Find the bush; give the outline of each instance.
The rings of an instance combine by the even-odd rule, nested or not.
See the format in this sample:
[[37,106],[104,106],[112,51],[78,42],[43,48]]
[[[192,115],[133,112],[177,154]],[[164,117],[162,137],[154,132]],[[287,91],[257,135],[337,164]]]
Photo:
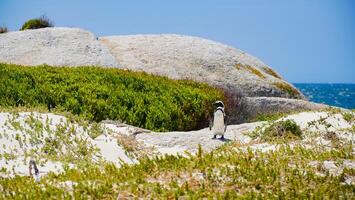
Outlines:
[[263,141],[272,141],[280,139],[287,139],[285,140],[294,139],[300,139],[302,135],[302,132],[300,128],[295,122],[296,121],[292,120],[288,119],[289,120],[282,121],[278,121],[273,123],[269,126],[265,128],[262,132],[260,136]]
[[5,64],[0,64],[0,107],[13,107],[17,106],[36,107],[46,106],[50,109],[55,109],[59,111],[68,111],[72,113],[97,122],[107,119],[118,120],[132,125],[157,131],[180,130],[192,130],[207,127],[209,114],[212,110],[212,102],[225,99],[223,92],[206,84],[185,80],[172,80],[139,72],[134,72],[111,68],[89,67],[56,67],[46,66],[28,67]]
[[25,22],[20,30],[32,29],[36,29],[49,27],[53,27],[53,23],[45,16],[44,15],[38,18],[32,19],[31,19]]
[[3,33],[7,33],[8,31],[7,27],[0,27],[0,34]]
[[344,119],[345,120],[350,123],[354,121],[355,119],[355,115],[351,112],[343,112],[342,115]]

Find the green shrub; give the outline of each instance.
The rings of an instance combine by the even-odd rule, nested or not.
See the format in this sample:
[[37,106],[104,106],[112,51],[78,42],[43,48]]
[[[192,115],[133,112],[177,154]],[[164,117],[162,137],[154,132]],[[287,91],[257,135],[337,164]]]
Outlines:
[[350,123],[351,122],[353,122],[355,118],[355,115],[351,112],[343,112],[342,115],[344,119],[345,120]]
[[25,22],[20,30],[32,29],[36,29],[49,27],[53,27],[53,23],[45,16],[44,15],[38,18],[32,19],[31,19]]
[[355,134],[355,125],[352,125],[351,129],[350,127],[349,129],[351,133]]
[[94,139],[100,135],[104,134],[104,131],[100,124],[96,123],[92,123],[92,124],[88,132],[89,136],[93,139]]
[[0,27],[0,34],[3,33],[7,33],[8,31],[7,27]]
[[262,131],[261,130],[260,136],[263,141],[274,141],[280,139],[292,140],[293,139],[300,139],[302,135],[302,132],[300,128],[295,122],[296,121],[292,120],[288,119],[289,120],[282,121],[278,121],[273,123]]
[[41,107],[46,106],[50,109],[55,109],[59,111],[68,111],[72,113],[97,122],[106,119],[117,120],[140,127],[158,131],[179,130],[191,130],[206,127],[208,122],[209,114],[212,110],[212,102],[219,99],[226,101],[223,92],[206,84],[185,80],[172,80],[139,72],[134,72],[111,68],[89,67],[56,67],[46,66],[28,67],[5,64],[0,64],[0,107],[14,107],[18,106],[35,107]]

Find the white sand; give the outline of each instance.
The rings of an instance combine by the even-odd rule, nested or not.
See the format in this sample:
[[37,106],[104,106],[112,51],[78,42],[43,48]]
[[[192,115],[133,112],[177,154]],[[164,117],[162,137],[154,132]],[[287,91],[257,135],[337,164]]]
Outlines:
[[[94,157],[93,160],[97,157],[101,157],[107,161],[113,162],[118,165],[120,160],[127,163],[132,163],[135,161],[128,157],[122,147],[120,147],[114,139],[105,135],[101,135],[94,140],[89,137],[83,127],[77,124],[66,121],[68,120],[63,116],[47,113],[37,113],[23,112],[16,115],[8,113],[0,113],[0,156],[0,169],[5,168],[7,172],[3,173],[0,172],[0,176],[12,176],[16,174],[21,175],[29,175],[29,169],[28,164],[32,156],[32,155],[25,156],[25,152],[35,151],[35,152],[39,153],[44,145],[44,141],[49,138],[54,138],[53,134],[60,125],[65,125],[66,123],[75,130],[71,137],[71,141],[78,139],[86,139],[90,145],[93,145],[99,149],[98,155]],[[38,167],[41,174],[46,174],[51,171],[57,173],[62,171],[64,166],[59,162],[40,159],[40,157],[35,153]],[[35,127],[31,127],[25,120],[29,120],[30,116],[39,121],[44,126],[48,125],[50,132],[44,129],[38,132],[35,131]],[[37,134],[40,133],[37,137],[40,141],[32,142],[30,140],[30,134]],[[5,155],[16,156],[13,158],[4,158]],[[17,131],[13,125],[17,124],[19,128]],[[74,142],[71,147],[75,148],[76,143]],[[69,149],[62,149],[63,153]],[[39,159],[42,165],[38,164]]]
[[[226,143],[234,141],[256,150],[260,150],[264,152],[277,149],[276,145],[265,143],[256,143],[247,134],[254,131],[256,127],[266,125],[266,122],[259,122],[228,126],[225,136],[226,140],[212,139],[213,135],[211,131],[207,128],[195,131],[181,132],[172,132],[158,133],[124,124],[104,122],[100,125],[105,129],[105,133],[92,140],[88,135],[84,128],[78,124],[68,122],[69,125],[75,128],[73,138],[86,138],[90,144],[99,149],[98,155],[93,157],[94,162],[98,157],[104,159],[105,161],[112,162],[119,166],[121,162],[132,164],[137,163],[137,160],[131,156],[124,149],[117,141],[115,134],[120,134],[135,138],[136,141],[148,148],[152,147],[157,155],[167,154],[171,155],[184,154],[186,150],[192,153],[196,153],[199,144],[205,152],[211,151]],[[5,168],[7,172],[5,173],[0,172],[0,176],[28,175],[28,164],[30,157],[25,158],[24,150],[35,150],[41,148],[44,144],[40,141],[38,144],[30,142],[28,134],[34,131],[34,127],[29,126],[26,122],[30,115],[42,122],[44,124],[48,121],[50,132],[44,130],[42,135],[38,137],[42,140],[50,137],[59,125],[67,123],[67,119],[63,116],[47,113],[35,113],[23,112],[16,115],[5,113],[0,113],[0,156],[0,169]],[[341,114],[331,114],[324,112],[305,112],[288,116],[280,120],[292,119],[307,133],[302,141],[309,146],[318,143],[324,145],[330,145],[330,141],[323,138],[324,134],[330,131],[334,131],[339,138],[345,141],[355,141],[354,134],[348,129],[355,124],[346,121]],[[64,166],[59,162],[48,160],[47,161],[41,160],[42,164],[38,166],[41,177],[49,172],[61,172]],[[12,125],[20,124],[23,130],[16,130]],[[14,159],[4,158],[4,154],[16,156]],[[23,138],[27,136],[27,140],[23,140],[22,145],[16,138]]]
[[137,162],[136,160],[131,158],[126,155],[125,151],[122,147],[118,145],[117,140],[107,135],[101,135],[96,138],[95,138],[94,142],[95,146],[99,148],[102,156],[106,161],[112,162],[118,165],[120,164],[120,160],[126,163],[132,164]]

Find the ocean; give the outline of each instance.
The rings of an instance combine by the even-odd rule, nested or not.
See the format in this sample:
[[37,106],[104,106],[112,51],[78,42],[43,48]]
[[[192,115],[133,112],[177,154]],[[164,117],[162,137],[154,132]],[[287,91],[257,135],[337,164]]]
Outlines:
[[308,97],[308,99],[314,102],[327,104],[329,105],[346,108],[351,109],[355,109],[355,84],[323,84],[303,83],[293,83],[293,85],[297,87],[304,95]]

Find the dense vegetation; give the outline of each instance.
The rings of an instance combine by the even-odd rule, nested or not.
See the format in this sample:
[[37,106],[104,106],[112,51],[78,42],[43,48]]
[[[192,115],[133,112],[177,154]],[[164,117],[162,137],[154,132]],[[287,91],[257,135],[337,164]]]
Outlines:
[[203,84],[185,80],[171,80],[167,78],[149,75],[145,73],[134,72],[111,68],[87,67],[76,67],[78,68],[45,66],[29,67],[5,64],[0,64],[0,106],[7,107],[25,106],[29,107],[46,106],[50,109],[56,109],[60,111],[68,111],[74,114],[82,116],[90,120],[99,121],[107,119],[120,120],[129,124],[158,131],[177,130],[187,130],[196,129],[207,126],[209,114],[212,108],[211,103],[218,99],[224,100],[224,95],[221,91]]
[[173,199],[183,198],[200,199],[204,198],[217,199],[234,199],[238,198],[255,199],[354,199],[354,186],[343,182],[349,177],[354,176],[354,170],[347,168],[338,176],[331,175],[323,167],[323,162],[336,161],[340,166],[344,160],[354,160],[351,144],[329,150],[325,148],[305,148],[301,146],[290,147],[286,146],[274,151],[262,153],[249,150],[241,150],[237,144],[229,144],[213,152],[205,154],[200,150],[196,156],[185,157],[167,156],[153,159],[143,158],[138,165],[130,165],[124,164],[120,169],[112,164],[88,165],[80,169],[66,169],[64,173],[58,175],[50,174],[37,183],[31,178],[18,176],[12,179],[0,178],[0,198],[9,199],[68,199],[72,198],[79,199],[137,199],[141,197],[147,199]]
[[38,18],[31,19],[25,22],[20,30],[32,29],[36,29],[49,27],[53,27],[53,23],[44,15]]
[[283,116],[281,115],[271,115],[271,118],[266,118],[268,122],[256,128],[253,132],[249,132],[248,135],[254,139],[256,139],[260,142],[279,143],[283,143],[291,141],[303,139],[302,138],[303,133],[300,127],[296,124],[294,120],[280,120],[276,121],[273,117]]

